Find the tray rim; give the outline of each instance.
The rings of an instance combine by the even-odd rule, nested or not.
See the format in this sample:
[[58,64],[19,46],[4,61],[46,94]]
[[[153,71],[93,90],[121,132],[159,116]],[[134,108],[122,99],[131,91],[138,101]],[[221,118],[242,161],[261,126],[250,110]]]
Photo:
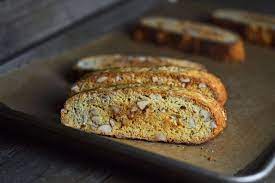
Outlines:
[[[274,149],[275,145],[275,141],[268,145],[268,146],[252,163],[256,162],[258,164],[258,158],[261,157],[261,161],[255,172],[245,171],[245,175],[226,175],[193,165],[189,163],[180,161],[142,149],[136,148],[130,145],[115,141],[110,138],[94,134],[90,134],[71,128],[65,126],[60,123],[51,122],[50,123],[29,114],[11,109],[11,108],[0,102],[0,119],[6,120],[2,127],[12,128],[15,124],[21,130],[24,128],[32,129],[29,131],[37,130],[45,133],[49,135],[57,135],[69,140],[81,142],[82,146],[92,147],[89,145],[95,145],[107,150],[122,154],[135,159],[156,165],[165,169],[169,169],[175,173],[184,172],[183,174],[190,173],[196,176],[207,178],[207,182],[220,182],[220,181],[233,183],[256,182],[262,180],[270,174],[275,166],[275,153]],[[34,135],[25,131],[26,135],[32,136]]]
[[[108,139],[101,136],[88,134],[66,127],[61,126],[65,132],[65,135],[76,138],[68,134],[74,130],[73,134],[78,138],[87,143],[88,139],[93,139],[92,142],[96,141],[100,142],[99,145],[103,142],[107,142],[107,147],[110,146],[109,149],[114,146],[116,147],[115,149],[120,153],[125,153],[128,157],[138,156],[145,161],[162,166],[164,163],[166,168],[168,167],[174,171],[184,172],[185,171],[192,173],[189,175],[195,174],[206,177],[208,179],[207,181],[211,182],[215,181],[217,182],[221,181],[228,182],[255,182],[263,179],[269,175],[275,166],[275,151],[273,150],[275,146],[274,140],[267,148],[272,150],[266,155],[264,151],[259,155],[264,157],[265,161],[259,166],[257,170],[253,172],[245,171],[245,174],[239,175],[230,176],[219,173],[192,165],[188,163],[183,162],[154,153],[144,150],[133,147],[129,145],[120,143],[120,142],[109,140],[105,141]],[[27,118],[33,125],[42,124],[42,126],[38,126],[39,128],[43,127],[43,129],[51,132],[51,128],[45,126],[45,124],[53,124],[51,123],[41,122],[41,121],[30,115],[22,112],[13,110],[1,103],[0,104],[0,119],[4,119],[9,120],[8,126],[12,124],[12,122],[24,121],[24,118]],[[22,63],[20,58],[18,59],[10,60],[0,66],[0,75],[3,76],[9,71],[15,69],[20,69],[22,65],[28,66],[29,61],[25,60]],[[114,27],[118,27],[119,24],[124,24],[128,21],[124,19],[124,23],[118,21],[117,26],[110,26],[106,32],[99,32],[95,29],[95,35],[94,39],[102,36],[106,33],[114,31]],[[95,19],[100,17],[104,19],[104,15],[97,15],[88,21],[95,21]],[[59,128],[60,124],[54,126],[56,130]],[[34,48],[31,49],[24,52],[24,53],[32,51]],[[52,133],[61,133],[59,131],[55,131]],[[22,117],[22,119],[18,118],[18,115]],[[32,60],[33,63],[38,60]],[[47,42],[51,42],[50,38]],[[8,114],[15,114],[13,116]],[[138,3],[139,5],[143,3]],[[105,145],[104,145],[106,149],[106,143]]]

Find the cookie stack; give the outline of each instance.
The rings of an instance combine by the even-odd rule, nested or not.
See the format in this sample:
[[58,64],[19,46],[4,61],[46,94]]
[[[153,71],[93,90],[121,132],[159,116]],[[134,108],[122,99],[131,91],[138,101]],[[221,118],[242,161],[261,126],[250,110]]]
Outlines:
[[64,125],[91,133],[93,133],[121,138],[142,139],[142,140],[192,144],[198,144],[203,143],[217,136],[226,127],[226,114],[223,106],[227,99],[227,92],[222,82],[214,75],[206,71],[205,67],[199,64],[189,61],[169,58],[114,55],[102,55],[86,58],[81,60],[75,65],[74,70],[81,77],[71,88],[70,97],[66,102],[61,112],[61,121]]

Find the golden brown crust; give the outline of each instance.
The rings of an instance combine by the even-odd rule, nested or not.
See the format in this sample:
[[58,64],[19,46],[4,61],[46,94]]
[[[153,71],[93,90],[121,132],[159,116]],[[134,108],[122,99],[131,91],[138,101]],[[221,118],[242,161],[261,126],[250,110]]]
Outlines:
[[199,85],[202,83],[207,85],[212,91],[214,95],[212,96],[222,105],[226,104],[227,98],[227,93],[225,88],[220,79],[212,74],[202,71],[191,69],[182,68],[176,67],[150,67],[152,68],[142,67],[138,68],[130,67],[132,68],[127,68],[107,70],[95,72],[89,74],[75,84],[72,88],[72,94],[87,90],[104,86],[108,86],[118,84],[132,84],[136,83],[151,84],[167,85],[181,87],[193,90],[198,92],[197,86],[195,89],[194,84]]
[[[215,100],[206,97],[198,93],[189,91],[184,89],[176,88],[170,88],[166,86],[161,87],[157,86],[132,85],[131,85],[126,85],[122,86],[106,88],[101,88],[97,90],[92,90],[79,93],[68,99],[65,104],[63,109],[61,111],[61,121],[64,125],[78,129],[81,128],[77,126],[72,122],[70,117],[66,115],[70,107],[76,102],[80,100],[80,98],[87,97],[87,95],[97,94],[101,94],[108,95],[117,91],[121,91],[126,94],[129,93],[134,92],[145,95],[156,94],[163,96],[173,96],[182,97],[194,101],[197,105],[205,107],[209,109],[214,118],[216,126],[211,135],[207,137],[189,141],[176,140],[172,139],[167,139],[166,142],[180,143],[191,144],[199,144],[204,143],[214,138],[223,131],[226,126],[226,122],[227,118],[225,111]],[[133,138],[127,136],[112,134],[112,136],[119,138]],[[142,138],[144,140],[153,141],[157,141],[159,140],[148,138]],[[99,133],[97,131],[93,131],[93,133]],[[139,137],[135,137],[136,139],[140,139]],[[81,129],[84,130],[86,129]]]
[[220,26],[234,31],[239,33],[240,34],[247,40],[254,43],[263,45],[268,46],[274,46],[275,44],[275,18],[270,16],[263,15],[245,11],[232,10],[224,9],[220,9],[222,10],[218,10],[214,11],[211,17],[213,22],[214,23]]
[[140,67],[161,66],[173,66],[186,67],[201,70],[206,70],[206,68],[202,65],[198,63],[183,59],[172,58],[164,57],[139,56],[131,56],[116,54],[112,54],[108,55],[97,55],[89,57],[83,58],[77,62],[73,69],[77,72],[79,76],[81,76],[92,71],[93,71],[112,68],[131,67]]
[[[197,34],[189,34],[188,31],[181,31],[175,32],[163,28],[163,25],[157,26],[149,26],[148,24],[144,24],[144,20],[142,20],[133,33],[133,38],[138,41],[150,40],[158,44],[162,44],[169,45],[175,47],[184,51],[207,55],[214,58],[218,59],[227,60],[231,60],[236,62],[240,62],[244,61],[245,57],[245,53],[244,48],[242,42],[238,36],[233,33],[221,30],[217,27],[201,24],[195,22],[191,22],[177,21],[180,23],[185,24],[187,23],[192,25],[194,24],[196,28],[189,27],[190,32],[194,32]],[[217,34],[214,32],[218,32],[218,36],[214,34]],[[198,33],[196,29],[200,29]],[[166,22],[166,18],[161,18],[164,19]],[[205,28],[208,31],[204,31]]]

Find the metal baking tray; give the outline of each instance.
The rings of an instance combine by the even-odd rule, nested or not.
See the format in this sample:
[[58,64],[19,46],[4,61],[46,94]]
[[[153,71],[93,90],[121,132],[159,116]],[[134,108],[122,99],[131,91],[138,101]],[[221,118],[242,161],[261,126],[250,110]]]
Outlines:
[[[131,5],[125,5],[125,7],[111,13],[90,20],[82,25],[78,25],[62,35],[30,50],[5,64],[0,67],[0,83],[1,87],[0,94],[0,113],[1,125],[19,132],[47,139],[54,139],[55,142],[76,145],[80,148],[89,151],[97,150],[116,159],[124,157],[136,164],[144,163],[149,167],[157,167],[152,171],[172,180],[186,179],[195,181],[214,182],[254,182],[263,179],[271,172],[275,165],[275,132],[274,114],[275,102],[275,53],[273,49],[256,46],[246,43],[247,58],[244,64],[224,63],[200,56],[187,54],[165,47],[159,47],[149,43],[137,43],[132,40],[128,32],[129,20],[135,17],[134,13],[123,20],[120,18],[124,11],[131,9]],[[136,55],[158,55],[189,59],[203,64],[212,72],[221,77],[228,89],[229,99],[225,107],[228,114],[228,126],[219,137],[203,145],[193,146],[159,143],[154,143],[142,141],[117,139],[84,133],[61,125],[59,119],[59,112],[67,96],[71,83],[71,68],[75,61],[82,57],[97,54],[105,54],[108,53],[118,53]],[[211,7],[202,7],[190,2],[184,5],[184,9],[188,9],[188,14],[181,11],[182,6],[162,3],[146,14],[157,15],[164,15],[173,17],[198,19],[202,14],[211,11]],[[144,5],[139,3],[134,5],[142,8],[146,9]],[[123,26],[119,25],[128,22]]]

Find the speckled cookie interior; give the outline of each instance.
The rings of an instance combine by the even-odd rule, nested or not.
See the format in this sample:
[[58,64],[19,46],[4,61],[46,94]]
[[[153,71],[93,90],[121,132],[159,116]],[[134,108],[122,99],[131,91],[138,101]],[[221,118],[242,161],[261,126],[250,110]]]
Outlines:
[[172,95],[149,94],[141,93],[134,90],[128,90],[124,91],[120,90],[115,91],[101,92],[92,91],[78,94],[71,98],[62,112],[66,116],[63,121],[65,125],[80,129],[85,131],[90,132],[123,138],[128,138],[141,139],[153,141],[160,141],[182,143],[200,143],[212,136],[213,129],[217,127],[212,115],[207,108],[199,105],[187,97],[171,96]]

